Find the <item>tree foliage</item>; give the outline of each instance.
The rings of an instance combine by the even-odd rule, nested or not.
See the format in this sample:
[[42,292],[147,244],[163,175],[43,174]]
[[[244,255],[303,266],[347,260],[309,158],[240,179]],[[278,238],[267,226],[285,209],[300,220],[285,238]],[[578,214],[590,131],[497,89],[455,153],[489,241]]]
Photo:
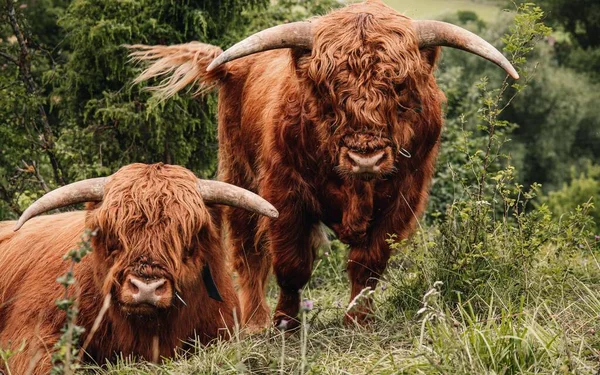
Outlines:
[[[0,217],[12,217],[33,199],[52,188],[70,181],[109,174],[123,165],[133,162],[162,162],[185,165],[203,176],[214,173],[217,146],[215,124],[216,99],[211,96],[198,100],[184,94],[165,102],[159,102],[139,86],[133,87],[129,83],[141,70],[128,62],[126,44],[174,44],[197,40],[220,45],[228,44],[231,36],[246,31],[246,19],[241,14],[268,5],[268,0],[183,1],[59,0],[2,0],[0,35],[0,91],[2,95],[0,102],[0,197]],[[23,44],[14,28],[15,24],[21,30]]]
[[561,26],[579,45],[585,49],[589,47],[600,47],[600,3],[596,0],[539,0],[539,4],[546,9],[547,16],[547,20],[557,26]]
[[600,83],[600,3],[596,0],[539,0],[540,5],[546,9],[548,16],[548,22],[552,23],[555,28],[565,33],[567,37],[565,41],[559,34],[555,39],[554,47],[557,61],[562,65],[587,74],[595,83]]

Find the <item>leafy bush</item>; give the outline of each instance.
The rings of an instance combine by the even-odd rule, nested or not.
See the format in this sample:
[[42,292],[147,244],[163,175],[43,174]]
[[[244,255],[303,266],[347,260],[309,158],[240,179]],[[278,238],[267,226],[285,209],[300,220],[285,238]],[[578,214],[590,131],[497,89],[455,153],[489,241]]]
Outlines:
[[[405,268],[407,278],[400,278],[401,290],[408,290],[412,301],[439,280],[445,286],[444,299],[453,303],[479,295],[481,301],[489,301],[498,292],[504,300],[513,301],[535,289],[534,276],[543,271],[539,260],[544,256],[567,257],[576,253],[576,247],[591,239],[590,204],[584,205],[560,221],[553,220],[550,210],[544,205],[532,209],[531,202],[539,194],[540,184],[532,184],[528,190],[517,182],[515,168],[507,164],[508,156],[501,151],[511,127],[507,121],[501,119],[502,113],[526,87],[522,84],[512,86],[512,96],[504,96],[510,90],[506,81],[498,88],[490,90],[487,80],[482,80],[476,87],[471,101],[479,105],[478,109],[462,115],[449,131],[454,147],[441,156],[450,168],[449,180],[436,181],[437,187],[451,186],[460,191],[444,211],[437,211],[436,226],[422,229],[410,241],[396,242],[393,234],[389,242],[398,255],[400,265]],[[523,5],[511,33],[504,39],[512,56],[525,70],[521,70],[527,85],[529,74],[523,62],[534,41],[543,37],[549,30],[538,23],[543,14],[539,8]],[[473,122],[477,131],[486,135],[474,137],[463,128]],[[569,264],[568,259],[562,259],[561,265]],[[463,166],[457,166],[457,160],[463,162]],[[399,300],[406,300],[405,296],[398,296]],[[562,269],[561,275],[569,269]]]
[[595,225],[596,234],[600,234],[600,210],[597,200],[600,195],[600,166],[589,164],[585,172],[576,175],[576,168],[572,168],[572,180],[568,183],[564,183],[562,188],[558,190],[550,192],[543,200],[548,206],[551,211],[561,218],[565,215],[567,215],[578,207],[589,202],[590,212],[591,217],[595,220]]
[[[591,82],[588,76],[582,70],[559,66],[556,52],[544,37],[525,55],[527,68],[531,75],[516,82],[526,86],[499,117],[508,122],[502,135],[507,143],[504,154],[516,168],[518,181],[525,185],[537,182],[543,185],[545,192],[558,188],[569,179],[571,166],[585,167],[587,160],[600,165],[600,154],[596,151],[600,146],[600,120],[595,103],[600,102],[600,86]],[[446,120],[437,176],[432,191],[431,212],[443,212],[453,199],[462,197],[459,185],[470,185],[472,175],[462,168],[465,159],[464,150],[481,141],[485,134],[477,129],[477,117],[473,115],[481,106],[479,91],[471,84],[486,75],[491,82],[502,80],[502,71],[488,62],[460,51],[444,50],[438,75],[438,81],[448,98]],[[479,34],[499,47],[501,38],[511,23],[509,14],[505,14],[498,22],[481,29],[479,20],[462,17],[458,16],[447,16],[446,21],[460,24]],[[458,135],[464,131],[471,132],[468,142],[464,142]],[[510,88],[504,92],[505,101],[514,95],[514,91]],[[498,170],[506,160],[499,159],[500,165],[492,169]]]

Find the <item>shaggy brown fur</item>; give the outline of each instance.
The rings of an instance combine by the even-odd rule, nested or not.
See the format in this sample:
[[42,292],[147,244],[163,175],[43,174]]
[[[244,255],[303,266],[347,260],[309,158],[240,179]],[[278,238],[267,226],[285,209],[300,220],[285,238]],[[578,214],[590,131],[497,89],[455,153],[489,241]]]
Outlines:
[[[227,334],[234,323],[233,310],[240,308],[226,264],[217,228],[213,223],[212,213],[204,204],[196,186],[197,179],[192,172],[178,166],[133,164],[118,170],[105,187],[103,202],[88,205],[87,210],[39,217],[31,220],[18,232],[13,232],[14,222],[0,222],[0,281],[0,347],[16,349],[25,341],[25,349],[7,362],[13,374],[23,374],[37,357],[34,374],[49,374],[51,352],[65,322],[65,316],[54,304],[65,292],[55,280],[70,267],[62,258],[70,249],[76,248],[85,228],[98,231],[92,242],[93,252],[74,268],[77,283],[71,292],[76,296],[80,311],[78,322],[89,333],[107,294],[112,293],[112,304],[87,349],[90,358],[101,364],[119,353],[149,359],[153,358],[152,342],[158,337],[160,356],[172,356],[177,349],[184,347],[186,340],[196,337],[203,343]],[[174,297],[170,306],[150,315],[129,314],[122,310],[118,297],[125,274],[131,273],[148,278],[159,276],[168,279],[187,305]],[[207,263],[210,269],[224,302],[209,298],[201,276],[202,269]]]
[[[260,53],[230,62],[207,75],[204,61],[187,72],[179,70],[183,65],[170,65],[177,54],[189,54],[190,45],[172,46],[173,56],[157,59],[142,76],[144,80],[178,68],[179,74],[158,90],[169,96],[180,82],[198,81],[219,86],[219,178],[259,193],[279,210],[280,218],[274,221],[258,220],[240,210],[227,208],[226,221],[230,229],[228,239],[240,281],[243,321],[252,328],[263,327],[269,321],[269,311],[264,298],[264,287],[270,268],[274,269],[281,291],[274,319],[275,325],[293,327],[299,307],[301,289],[309,281],[316,250],[312,241],[321,221],[333,229],[341,240],[350,245],[348,266],[352,299],[365,287],[375,288],[391,253],[385,241],[390,232],[406,239],[424,209],[434,168],[442,122],[441,105],[445,99],[432,74],[440,48],[420,49],[409,20],[377,0],[341,8],[319,18],[312,51],[282,49]],[[350,174],[346,156],[349,149],[366,153],[385,148],[386,156],[377,178],[363,179]],[[346,319],[363,321],[367,306],[350,314]],[[199,46],[195,55],[213,54],[213,47]],[[401,155],[402,147],[410,153],[410,158]],[[146,47],[146,51],[161,50],[159,47]]]

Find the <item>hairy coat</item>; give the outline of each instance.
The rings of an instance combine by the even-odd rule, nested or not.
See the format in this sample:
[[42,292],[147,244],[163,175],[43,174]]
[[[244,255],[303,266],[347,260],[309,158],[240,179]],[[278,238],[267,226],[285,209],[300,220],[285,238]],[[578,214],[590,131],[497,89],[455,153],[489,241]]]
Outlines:
[[[187,340],[196,338],[204,344],[218,337],[226,336],[234,323],[233,313],[239,304],[226,263],[218,229],[213,222],[212,209],[206,207],[197,187],[197,180],[192,172],[178,166],[133,164],[123,168],[113,175],[104,188],[104,200],[98,203],[88,203],[87,210],[38,217],[31,220],[19,232],[13,232],[14,222],[0,222],[0,269],[5,271],[0,273],[0,348],[16,350],[25,342],[23,350],[7,361],[13,374],[49,374],[51,353],[65,322],[65,314],[56,308],[55,301],[64,295],[64,288],[55,281],[71,267],[62,258],[68,251],[77,247],[86,228],[97,232],[92,241],[93,252],[76,265],[74,272],[77,282],[69,292],[76,298],[80,312],[77,323],[87,330],[81,340],[90,342],[86,349],[90,359],[102,363],[120,353],[150,360],[163,356],[172,356],[177,348],[185,348]],[[171,294],[153,309],[143,304],[136,307],[126,297],[125,288],[127,274],[144,280],[165,279]],[[210,298],[201,275],[207,265],[223,301]],[[93,337],[88,337],[108,293],[112,296],[111,304]]]
[[[221,54],[219,48],[199,43],[173,46],[133,46],[132,57],[139,61],[151,61],[152,65],[137,78],[137,82],[163,75],[168,76],[155,90],[167,97],[187,83],[200,82],[199,92],[216,85],[219,90],[219,178],[259,193],[282,213],[277,221],[257,220],[236,209],[228,209],[224,218],[230,232],[227,238],[239,276],[243,321],[252,328],[264,327],[270,316],[264,297],[265,280],[272,266],[281,289],[274,319],[274,325],[289,328],[297,324],[301,288],[308,282],[315,257],[315,238],[320,238],[321,222],[334,230],[339,239],[350,246],[348,265],[352,299],[366,287],[374,288],[385,269],[391,252],[385,240],[390,232],[406,239],[424,209],[437,155],[442,123],[441,107],[445,97],[436,84],[433,72],[440,47],[421,47],[410,19],[397,13],[377,0],[341,8],[321,17],[314,23],[311,50],[292,48],[266,51],[233,60],[206,72],[206,58]],[[351,312],[345,319],[363,321],[370,306]]]

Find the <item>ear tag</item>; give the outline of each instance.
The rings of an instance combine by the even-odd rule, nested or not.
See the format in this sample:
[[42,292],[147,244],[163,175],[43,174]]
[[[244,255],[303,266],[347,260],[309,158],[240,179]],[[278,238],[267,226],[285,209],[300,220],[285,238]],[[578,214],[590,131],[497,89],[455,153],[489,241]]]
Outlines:
[[209,297],[213,299],[218,301],[223,302],[223,300],[219,292],[217,287],[211,274],[210,268],[207,263],[202,270],[202,277]]

